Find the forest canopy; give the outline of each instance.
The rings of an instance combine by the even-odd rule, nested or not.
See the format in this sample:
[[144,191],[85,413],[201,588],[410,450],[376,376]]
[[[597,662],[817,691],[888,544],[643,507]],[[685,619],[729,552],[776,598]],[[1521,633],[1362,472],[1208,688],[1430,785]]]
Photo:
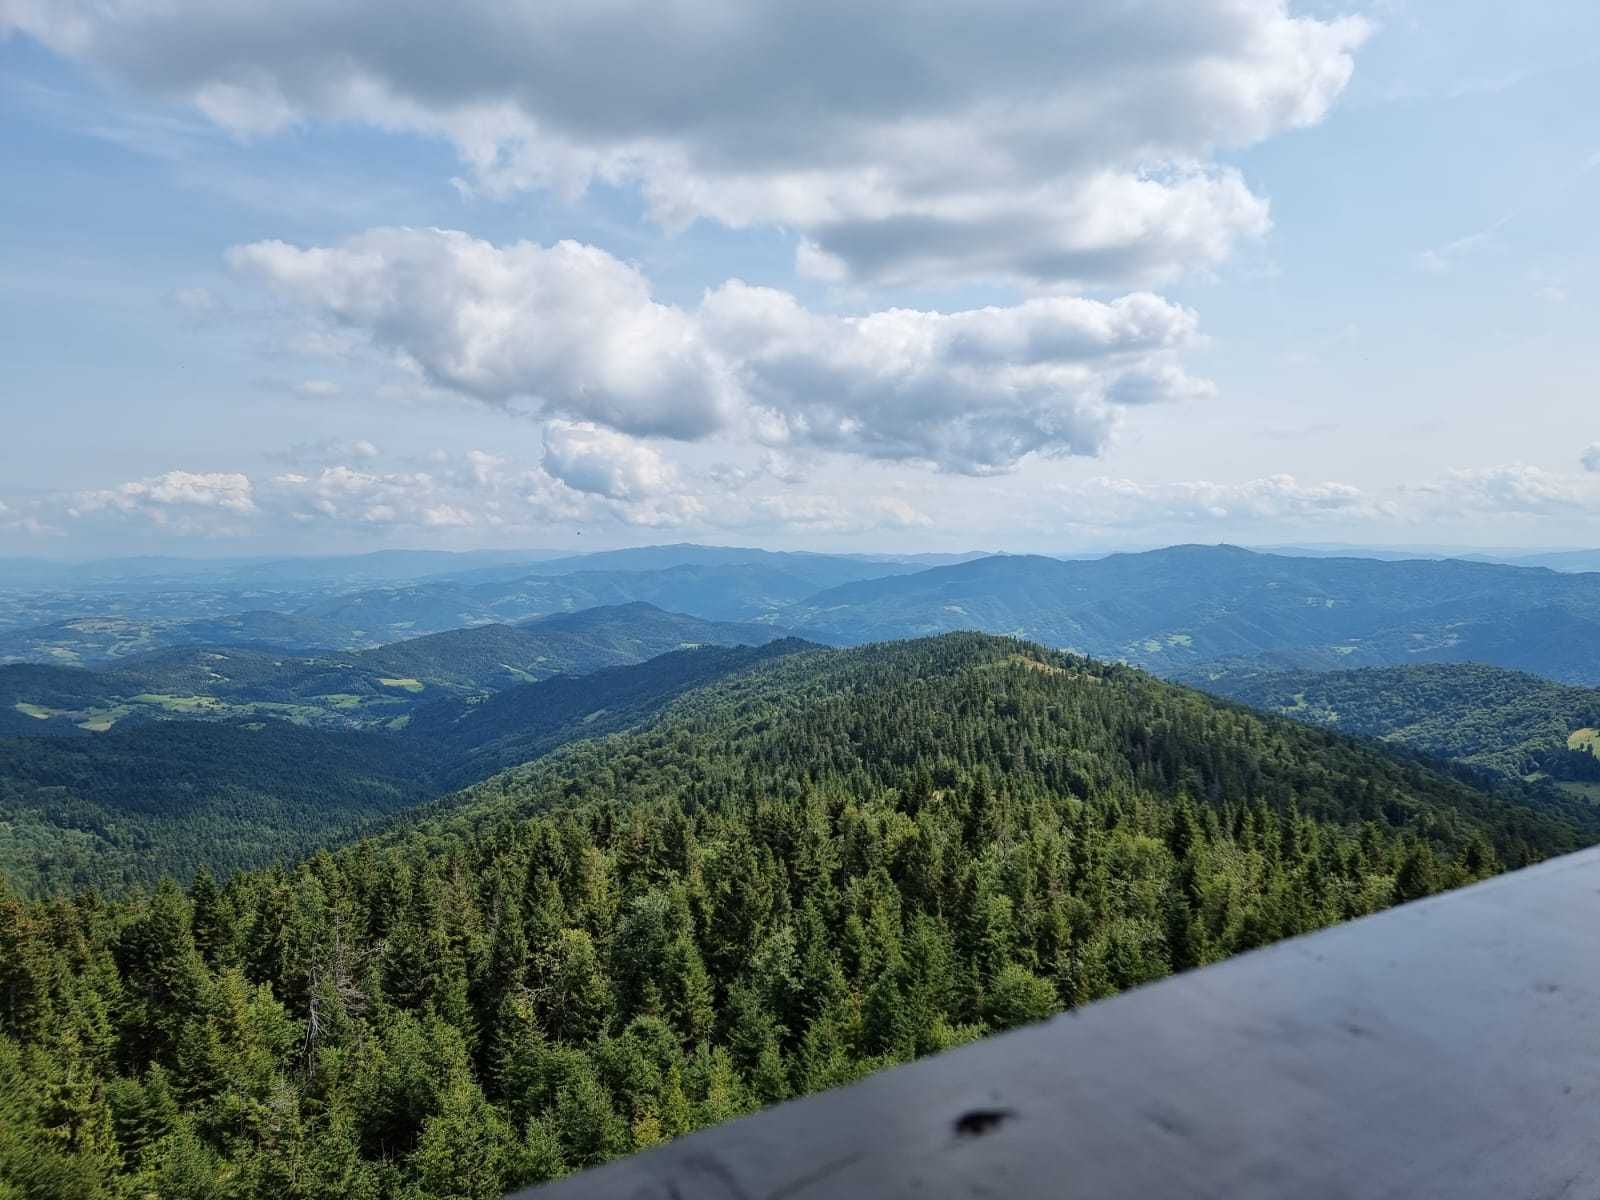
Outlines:
[[792,1096],[823,1088],[1302,931],[1368,913],[1580,845],[1587,838],[1560,817],[1341,736],[1250,713],[1135,672],[980,635],[789,655],[690,692],[644,729],[578,744],[442,802],[403,828],[299,863],[109,900],[90,891],[34,903],[0,893],[0,1195],[34,1198],[276,1196],[354,1200],[494,1197]]

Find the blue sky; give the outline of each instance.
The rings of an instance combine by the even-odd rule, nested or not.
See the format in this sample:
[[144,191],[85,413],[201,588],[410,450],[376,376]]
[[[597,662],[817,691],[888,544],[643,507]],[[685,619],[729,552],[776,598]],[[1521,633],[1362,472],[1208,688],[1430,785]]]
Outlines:
[[690,540],[828,548],[1071,550],[1180,541],[1548,546],[1600,544],[1600,343],[1592,336],[1600,206],[1600,9],[1576,2],[1281,4],[1273,0],[1175,0],[1064,11],[1023,0],[943,8],[932,22],[912,5],[618,4],[574,16],[561,6],[277,5],[0,0],[0,322],[8,367],[0,384],[0,552],[30,554],[304,552],[386,546],[591,545]]

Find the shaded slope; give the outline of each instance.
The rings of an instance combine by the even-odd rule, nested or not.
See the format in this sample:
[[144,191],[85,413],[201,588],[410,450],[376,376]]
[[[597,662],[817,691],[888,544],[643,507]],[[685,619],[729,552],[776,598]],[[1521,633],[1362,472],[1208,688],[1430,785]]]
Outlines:
[[93,886],[115,890],[169,873],[186,878],[203,862],[225,871],[304,856],[321,846],[337,843],[427,797],[432,791],[430,762],[411,747],[380,735],[313,730],[278,721],[243,724],[173,721],[145,724],[82,739],[0,738],[0,873],[29,890],[57,890]]
[[610,668],[579,676],[563,676],[514,688],[475,702],[443,701],[417,710],[406,732],[408,737],[438,744],[444,783],[463,784],[537,758],[566,742],[613,733],[644,721],[687,691],[778,657],[817,647],[791,638],[756,647],[711,647],[667,653],[637,665]]

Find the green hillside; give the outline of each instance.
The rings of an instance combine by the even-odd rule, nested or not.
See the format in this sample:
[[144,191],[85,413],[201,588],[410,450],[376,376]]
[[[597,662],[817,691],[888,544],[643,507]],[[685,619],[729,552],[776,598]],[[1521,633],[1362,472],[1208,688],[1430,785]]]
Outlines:
[[1205,690],[1303,721],[1378,738],[1512,778],[1545,775],[1564,781],[1600,781],[1600,763],[1586,734],[1600,725],[1600,691],[1554,683],[1534,676],[1479,664],[1448,664],[1324,673],[1263,671],[1247,665],[1220,666],[1197,671],[1186,679]]
[[0,663],[44,663],[65,666],[102,666],[133,656],[178,646],[219,645],[263,647],[283,652],[302,653],[358,647],[366,642],[346,629],[317,618],[262,610],[200,620],[183,621],[106,616],[84,617],[0,632]]
[[0,1187],[31,1197],[266,1195],[478,1200],[1165,975],[1569,848],[1586,838],[1559,819],[1341,736],[1249,712],[1139,674],[992,638],[968,635],[852,650],[796,653],[685,695],[644,731],[586,743],[489,781],[406,828],[303,863],[112,903],[92,895],[31,906],[0,895]]
[[[577,740],[626,729],[647,719],[694,687],[809,646],[789,640],[762,647],[708,647],[671,653],[640,663],[518,686],[487,698],[425,689],[439,698],[416,706],[404,726],[379,734],[271,719],[155,720],[135,713],[98,736],[56,717],[45,720],[17,713],[18,722],[61,725],[76,738],[65,746],[57,736],[0,737],[0,877],[33,894],[93,886],[113,893],[169,874],[186,881],[205,862],[220,875],[336,845],[405,809]],[[95,673],[29,667],[80,688],[50,694],[57,702],[71,703]]]
[[426,742],[442,781],[462,785],[533,760],[568,742],[601,736],[634,726],[692,689],[783,655],[816,647],[791,638],[762,646],[707,647],[664,654],[640,664],[610,668],[579,676],[563,676],[510,689],[485,698],[451,699],[424,706],[416,712],[404,733],[408,740]]
[[341,842],[434,794],[431,762],[418,746],[373,734],[313,730],[278,721],[235,724],[165,720],[75,739],[0,737],[0,876],[27,892],[53,892],[91,886],[115,892],[169,874],[188,879],[202,863],[223,872],[301,857],[322,846]]
[[305,656],[246,646],[221,645],[171,648],[123,658],[94,670],[21,663],[0,666],[0,736],[97,733],[129,721],[175,718],[239,719],[265,717],[336,729],[401,727],[419,706],[451,696],[479,695],[562,674],[578,674],[642,661],[670,651],[701,645],[761,645],[782,636],[782,630],[769,625],[709,621],[634,603],[539,619],[517,627],[489,624],[416,638],[365,651]]

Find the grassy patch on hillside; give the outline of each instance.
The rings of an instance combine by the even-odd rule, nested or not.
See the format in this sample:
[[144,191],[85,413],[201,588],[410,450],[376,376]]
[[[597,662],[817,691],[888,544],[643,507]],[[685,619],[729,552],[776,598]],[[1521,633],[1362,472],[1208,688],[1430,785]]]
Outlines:
[[337,710],[348,710],[362,707],[364,703],[364,698],[358,695],[349,693],[331,693],[312,698],[328,709]]
[[100,733],[108,731],[120,720],[136,710],[136,706],[129,704],[118,704],[107,707],[92,708],[70,715],[75,718],[79,727],[89,732]]
[[195,695],[188,696],[154,693],[141,693],[130,698],[133,702],[157,707],[169,712],[186,714],[205,713],[216,713],[228,707],[224,701],[216,697]]

